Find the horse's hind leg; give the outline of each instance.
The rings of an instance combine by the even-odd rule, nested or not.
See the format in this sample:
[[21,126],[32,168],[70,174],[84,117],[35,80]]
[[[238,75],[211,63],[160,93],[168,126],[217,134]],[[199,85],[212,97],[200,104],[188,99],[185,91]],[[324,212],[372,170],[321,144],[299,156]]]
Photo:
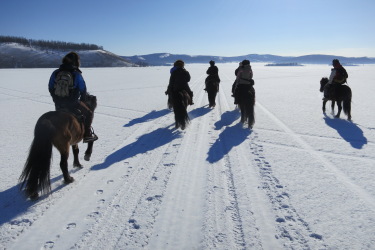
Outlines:
[[342,102],[341,101],[337,101],[338,108],[338,112],[335,117],[336,118],[340,118],[340,116],[342,109]]
[[79,148],[77,144],[76,145],[72,145],[72,149],[74,158],[73,165],[75,167],[82,167],[82,166],[79,161]]

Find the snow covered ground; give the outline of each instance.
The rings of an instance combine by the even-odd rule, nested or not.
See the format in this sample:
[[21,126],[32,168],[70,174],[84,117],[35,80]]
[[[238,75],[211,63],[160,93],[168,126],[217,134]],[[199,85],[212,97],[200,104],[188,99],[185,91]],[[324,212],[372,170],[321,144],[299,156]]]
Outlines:
[[[195,105],[188,108],[191,122],[185,131],[175,130],[173,113],[167,110],[165,91],[169,76],[169,67],[131,68],[82,68],[89,91],[98,97],[98,106],[93,125],[99,137],[90,162],[85,162],[81,153],[80,158],[85,168],[73,169],[70,157],[70,171],[76,182],[64,185],[59,165],[59,153],[54,149],[54,160],[51,169],[52,194],[32,203],[19,193],[18,179],[26,159],[36,121],[44,113],[54,108],[46,86],[52,69],[0,69],[0,148],[0,243],[1,249],[247,249],[374,249],[375,243],[375,78],[373,65],[347,67],[349,84],[353,92],[352,113],[353,121],[349,123],[343,113],[341,119],[334,119],[330,111],[325,115],[321,112],[322,96],[319,90],[319,80],[330,73],[330,65],[309,65],[302,67],[266,67],[262,64],[253,64],[256,94],[256,121],[253,130],[244,129],[239,123],[239,113],[234,106],[230,91],[237,64],[218,64],[222,80],[215,110],[208,108],[207,96],[203,89],[207,65],[186,65],[192,77],[190,85],[195,94]],[[82,152],[86,145],[79,144]]]

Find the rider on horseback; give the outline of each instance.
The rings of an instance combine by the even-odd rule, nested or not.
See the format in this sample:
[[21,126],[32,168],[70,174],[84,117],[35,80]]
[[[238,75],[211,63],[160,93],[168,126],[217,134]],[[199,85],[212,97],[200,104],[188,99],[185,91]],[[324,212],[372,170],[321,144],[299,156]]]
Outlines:
[[[84,124],[85,132],[83,142],[91,142],[96,140],[99,138],[92,132],[91,126],[93,118],[93,112],[80,100],[84,100],[87,94],[86,85],[79,68],[80,64],[80,58],[78,54],[74,52],[70,52],[62,59],[62,63],[59,68],[52,73],[49,82],[49,91],[55,104],[56,111],[62,110],[66,110],[76,115],[78,109],[83,114],[84,118]],[[67,89],[64,94],[64,92],[61,82],[65,81]]]
[[184,68],[184,62],[181,60],[177,60],[174,64],[174,66],[170,71],[171,74],[167,91],[165,93],[166,95],[170,95],[174,92],[181,91],[179,90],[184,90],[189,94],[191,101],[190,105],[194,105],[193,98],[193,93],[190,88],[188,84],[190,80],[190,75],[188,71]]
[[324,98],[329,98],[336,89],[338,87],[345,83],[346,83],[348,76],[347,72],[343,66],[340,63],[338,59],[333,59],[332,64],[334,68],[331,69],[331,74],[329,80],[329,84],[326,85],[324,91]]
[[242,64],[239,68],[236,76],[236,80],[235,84],[234,93],[235,100],[234,104],[238,104],[238,93],[244,91],[251,91],[253,88],[254,83],[253,76],[253,72],[250,65],[250,61],[248,60],[243,60],[241,64]]
[[220,79],[218,74],[218,70],[219,71],[217,66],[215,66],[215,62],[211,60],[209,63],[210,63],[210,67],[208,69],[206,73],[208,74],[208,75],[205,81],[206,88],[203,90],[207,90],[207,83],[211,81],[217,84],[217,88],[219,91],[219,87]]

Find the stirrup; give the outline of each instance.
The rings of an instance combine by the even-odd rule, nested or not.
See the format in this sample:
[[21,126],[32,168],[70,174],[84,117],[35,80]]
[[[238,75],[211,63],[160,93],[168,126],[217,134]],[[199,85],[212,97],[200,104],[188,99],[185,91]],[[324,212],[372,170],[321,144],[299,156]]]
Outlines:
[[90,133],[91,131],[91,135],[83,138],[83,143],[93,142],[94,141],[98,140],[98,136],[95,134],[93,129],[91,127],[90,131],[91,129]]

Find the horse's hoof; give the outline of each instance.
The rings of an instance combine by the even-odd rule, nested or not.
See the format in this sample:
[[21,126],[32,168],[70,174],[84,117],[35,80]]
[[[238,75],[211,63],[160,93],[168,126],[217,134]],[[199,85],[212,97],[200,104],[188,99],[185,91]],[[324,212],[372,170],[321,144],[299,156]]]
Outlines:
[[74,178],[72,177],[68,178],[70,179],[64,179],[64,180],[66,184],[70,184],[70,183],[74,182]]
[[84,166],[82,165],[78,162],[79,163],[73,163],[73,167],[81,168]]
[[36,193],[31,194],[29,197],[31,201],[35,201],[39,199],[39,195],[36,191]]
[[91,155],[85,155],[84,158],[85,161],[90,161]]

